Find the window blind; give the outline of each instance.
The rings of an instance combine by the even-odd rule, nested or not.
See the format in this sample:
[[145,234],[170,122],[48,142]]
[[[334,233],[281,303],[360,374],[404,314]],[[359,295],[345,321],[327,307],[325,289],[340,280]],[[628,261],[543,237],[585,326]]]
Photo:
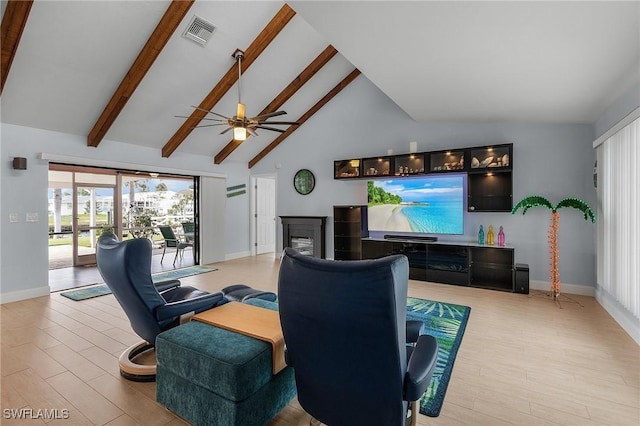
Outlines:
[[640,233],[640,159],[640,119],[635,119],[598,145],[596,149],[597,161],[597,185],[598,203],[597,226],[597,278],[598,286],[630,312],[636,318],[640,318]]

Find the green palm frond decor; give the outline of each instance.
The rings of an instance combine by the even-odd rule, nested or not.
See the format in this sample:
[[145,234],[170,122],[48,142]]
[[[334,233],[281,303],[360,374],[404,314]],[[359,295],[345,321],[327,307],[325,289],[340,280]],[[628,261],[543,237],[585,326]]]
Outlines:
[[560,292],[559,269],[558,238],[559,218],[558,209],[568,207],[574,208],[582,212],[585,220],[590,220],[595,224],[595,214],[589,205],[585,201],[575,198],[566,198],[562,200],[555,206],[545,197],[536,195],[526,197],[517,203],[510,213],[514,214],[521,209],[523,216],[530,208],[537,207],[545,207],[552,211],[551,221],[548,233],[550,264],[551,289],[555,301]]

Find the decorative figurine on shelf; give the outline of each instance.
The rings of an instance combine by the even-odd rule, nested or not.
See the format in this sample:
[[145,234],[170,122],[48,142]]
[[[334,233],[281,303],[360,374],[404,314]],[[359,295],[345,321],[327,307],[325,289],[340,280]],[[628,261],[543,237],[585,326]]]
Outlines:
[[523,215],[532,207],[544,207],[551,210],[551,221],[548,233],[550,268],[551,289],[554,301],[556,301],[560,293],[559,268],[558,244],[559,208],[570,207],[578,210],[582,213],[585,220],[590,220],[594,224],[596,219],[593,211],[589,205],[584,201],[576,198],[566,198],[562,200],[556,205],[552,205],[550,201],[543,197],[535,195],[526,197],[517,203],[510,213],[514,214],[521,208]]
[[503,247],[504,247],[506,243],[505,240],[505,236],[502,225],[500,226],[498,234],[498,246]]
[[478,244],[483,245],[484,245],[484,238],[485,238],[484,234],[483,225],[480,225],[479,231],[478,234]]
[[494,233],[492,225],[489,225],[488,231],[487,234],[487,244],[490,245],[494,245]]

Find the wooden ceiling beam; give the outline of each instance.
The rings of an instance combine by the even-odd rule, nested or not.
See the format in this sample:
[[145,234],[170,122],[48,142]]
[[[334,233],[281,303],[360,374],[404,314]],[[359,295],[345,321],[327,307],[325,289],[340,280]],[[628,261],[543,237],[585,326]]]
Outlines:
[[0,89],[0,95],[2,92],[7,78],[14,58],[34,0],[9,0],[6,5],[5,13],[2,19],[1,27],[0,31],[1,35],[1,51],[0,68],[1,72]]
[[97,147],[101,142],[139,85],[183,19],[195,0],[173,0],[129,70],[112,96],[104,110],[94,125],[87,137],[87,146]]
[[[257,115],[262,115],[274,112],[279,108],[305,84],[325,65],[334,57],[337,51],[333,46],[330,45],[322,52],[284,89]],[[214,164],[220,164],[236,149],[243,143],[233,139],[214,157]]]
[[258,154],[248,163],[248,167],[251,168],[272,151],[306,121],[318,111],[336,95],[352,82],[352,81],[362,73],[357,69],[355,69],[332,89],[321,99],[302,116],[296,121],[300,124],[297,126],[290,126],[285,132],[281,134]]
[[[162,148],[162,157],[168,157],[183,143],[186,138],[192,131],[202,120],[206,115],[208,110],[211,110],[230,89],[235,84],[238,79],[237,63],[234,61],[233,65],[211,91],[197,107],[201,109],[195,109],[190,116]],[[258,35],[245,51],[241,65],[241,72],[244,73],[295,15],[295,11],[285,4]]]

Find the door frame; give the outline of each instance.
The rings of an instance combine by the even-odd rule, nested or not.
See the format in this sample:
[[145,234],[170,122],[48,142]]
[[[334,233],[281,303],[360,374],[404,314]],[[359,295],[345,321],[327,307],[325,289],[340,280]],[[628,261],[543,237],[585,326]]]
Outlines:
[[[80,254],[78,241],[80,234],[80,230],[78,224],[79,215],[78,194],[78,188],[96,188],[111,189],[113,192],[113,216],[112,218],[113,222],[112,227],[114,232],[118,234],[118,216],[116,208],[117,206],[117,184],[101,184],[79,183],[75,181],[75,173],[74,173],[72,193],[72,237],[73,259],[73,266],[79,266],[92,265],[96,264],[96,256],[95,251],[90,254]],[[89,231],[105,228],[102,226],[93,226],[89,225]]]
[[[277,219],[277,212],[278,208],[277,199],[277,189],[278,187],[277,174],[270,173],[268,174],[257,174],[250,177],[251,180],[250,189],[250,250],[251,256],[257,256],[257,229],[258,225],[257,216],[257,202],[258,198],[257,181],[258,178],[274,179],[274,195],[275,216]],[[277,252],[277,234],[278,226],[277,221],[274,225],[274,252]]]

